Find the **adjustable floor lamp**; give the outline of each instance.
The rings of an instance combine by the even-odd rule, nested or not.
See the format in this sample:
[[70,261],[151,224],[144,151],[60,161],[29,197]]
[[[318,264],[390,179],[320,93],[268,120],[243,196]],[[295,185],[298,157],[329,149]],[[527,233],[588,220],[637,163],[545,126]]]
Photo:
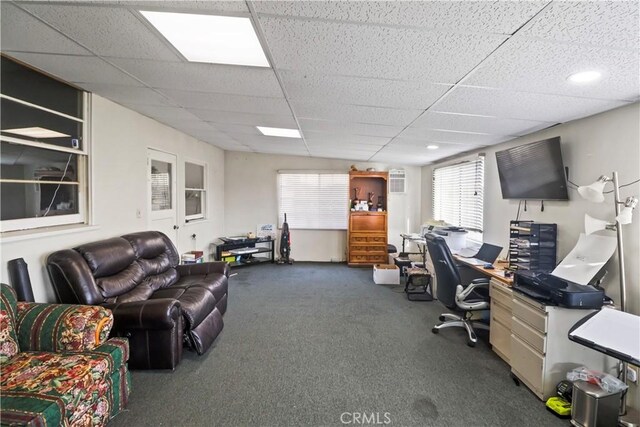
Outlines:
[[[610,181],[613,185],[615,212],[615,222],[611,223],[593,218],[585,214],[585,233],[590,234],[596,231],[607,229],[616,231],[617,239],[619,273],[620,279],[620,307],[623,312],[627,312],[627,300],[625,270],[624,249],[622,234],[622,225],[630,224],[632,220],[633,209],[637,206],[639,200],[635,197],[628,197],[624,201],[620,199],[618,175],[617,172],[613,172],[612,177],[600,176],[597,181],[587,186],[578,186],[578,193],[585,199],[593,202],[602,203],[605,199],[603,192],[606,184]],[[633,426],[638,426],[639,421],[636,414],[636,418],[627,413],[626,400],[626,392],[622,398],[620,410],[620,424],[630,427]],[[622,362],[621,380],[627,383],[627,362]]]

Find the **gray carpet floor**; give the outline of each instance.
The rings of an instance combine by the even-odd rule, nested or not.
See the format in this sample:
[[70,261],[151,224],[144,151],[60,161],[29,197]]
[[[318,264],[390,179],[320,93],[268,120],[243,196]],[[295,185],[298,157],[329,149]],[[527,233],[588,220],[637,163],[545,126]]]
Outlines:
[[463,329],[447,329],[436,335],[430,332],[444,308],[437,302],[409,302],[399,287],[374,285],[371,270],[349,268],[342,264],[298,263],[292,266],[264,264],[232,270],[238,274],[230,279],[229,307],[224,319],[226,326],[212,348],[202,357],[188,351],[176,371],[133,371],[132,392],[127,410],[112,421],[111,426],[222,426],[259,425],[263,426],[344,425],[342,421],[354,422],[353,413],[377,414],[377,419],[367,422],[401,426],[565,426],[569,423],[558,419],[545,410],[543,403],[523,386],[517,387],[510,378],[508,366],[490,350],[487,334],[480,331],[480,341],[475,348],[468,347]]

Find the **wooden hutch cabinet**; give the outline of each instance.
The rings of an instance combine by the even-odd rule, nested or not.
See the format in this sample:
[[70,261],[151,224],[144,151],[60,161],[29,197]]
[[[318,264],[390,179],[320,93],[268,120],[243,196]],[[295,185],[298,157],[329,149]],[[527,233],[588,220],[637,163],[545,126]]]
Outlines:
[[348,249],[347,258],[349,266],[370,266],[374,264],[388,264],[387,245],[388,218],[387,213],[388,199],[387,190],[388,172],[368,171],[351,171],[349,175],[349,196],[352,206],[355,198],[367,201],[372,200],[368,211],[350,211],[348,229]]

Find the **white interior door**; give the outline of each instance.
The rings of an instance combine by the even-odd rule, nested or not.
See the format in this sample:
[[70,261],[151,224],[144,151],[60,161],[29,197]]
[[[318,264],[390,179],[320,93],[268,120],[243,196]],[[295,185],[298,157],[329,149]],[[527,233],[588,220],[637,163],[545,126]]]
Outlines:
[[178,222],[176,200],[176,156],[171,154],[151,149],[148,149],[147,169],[148,189],[148,225],[149,229],[159,231],[165,233],[175,244],[177,240]]

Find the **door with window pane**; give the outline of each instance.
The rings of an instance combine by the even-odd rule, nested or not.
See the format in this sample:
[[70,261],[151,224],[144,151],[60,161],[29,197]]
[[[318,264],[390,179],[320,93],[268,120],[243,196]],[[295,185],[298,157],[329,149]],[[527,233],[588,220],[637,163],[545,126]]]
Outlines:
[[172,241],[176,242],[178,226],[176,203],[176,156],[172,154],[150,149],[148,151],[147,171],[148,187],[148,229],[160,231],[166,234]]

